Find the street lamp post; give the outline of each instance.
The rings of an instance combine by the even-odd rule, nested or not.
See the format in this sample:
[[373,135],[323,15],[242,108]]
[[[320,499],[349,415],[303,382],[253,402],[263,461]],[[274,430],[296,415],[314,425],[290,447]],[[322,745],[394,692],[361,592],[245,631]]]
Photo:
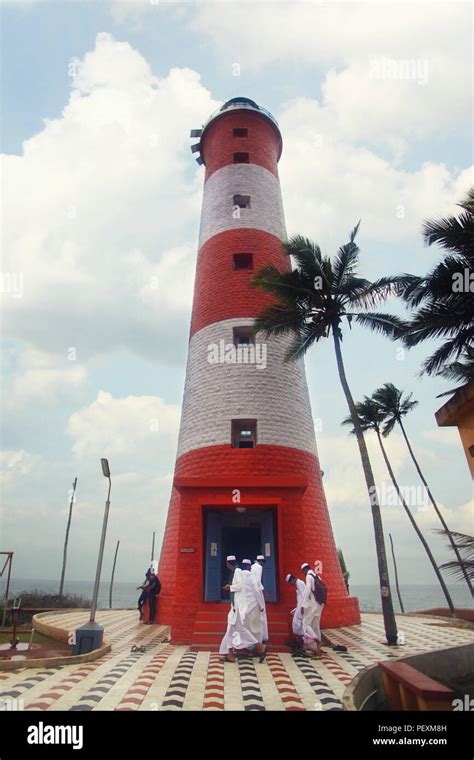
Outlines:
[[93,596],[89,622],[77,629],[75,633],[75,639],[73,647],[73,654],[85,654],[98,648],[102,645],[104,628],[94,621],[96,613],[103,557],[104,552],[110,503],[111,479],[109,464],[107,459],[102,458],[101,463],[103,475],[109,480],[108,492],[105,507],[96,573]]

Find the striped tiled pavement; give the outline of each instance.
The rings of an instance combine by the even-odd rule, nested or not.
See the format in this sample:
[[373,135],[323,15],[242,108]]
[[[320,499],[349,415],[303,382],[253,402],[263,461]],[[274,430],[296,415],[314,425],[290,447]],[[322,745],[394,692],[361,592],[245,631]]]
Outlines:
[[[100,659],[89,663],[52,668],[24,669],[0,674],[0,701],[17,700],[22,709],[44,711],[51,710],[80,711],[115,710],[119,711],[218,710],[258,711],[321,710],[340,710],[344,689],[361,669],[380,660],[474,642],[474,632],[468,628],[454,627],[448,619],[407,615],[397,616],[398,629],[405,635],[405,645],[395,649],[385,646],[382,615],[375,613],[363,613],[361,625],[325,631],[331,643],[345,645],[348,652],[337,652],[327,645],[321,659],[313,660],[287,653],[269,652],[264,663],[247,655],[237,659],[235,663],[224,663],[216,652],[195,652],[186,646],[173,646],[167,641],[168,629],[163,626],[148,626],[138,623],[136,610],[99,611],[97,619],[105,628],[105,638],[112,643],[112,650]],[[63,612],[50,614],[45,622],[71,632],[87,620],[87,612]],[[132,651],[134,645],[145,650]]]

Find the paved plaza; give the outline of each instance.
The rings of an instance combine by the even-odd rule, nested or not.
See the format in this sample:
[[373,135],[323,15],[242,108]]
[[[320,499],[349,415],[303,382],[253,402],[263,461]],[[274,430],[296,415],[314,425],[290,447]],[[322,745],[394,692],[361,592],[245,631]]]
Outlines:
[[[395,650],[384,645],[382,615],[363,612],[361,625],[325,631],[332,644],[345,644],[348,653],[335,652],[328,646],[321,660],[308,659],[281,652],[270,652],[262,665],[255,657],[243,656],[235,663],[224,663],[216,652],[192,651],[190,647],[170,645],[167,640],[169,631],[165,626],[139,624],[136,610],[98,611],[97,619],[105,629],[105,639],[112,644],[112,651],[98,660],[80,665],[67,665],[57,668],[26,668],[10,672],[0,672],[0,699],[16,699],[24,710],[71,710],[75,711],[106,710],[342,710],[341,700],[345,688],[361,669],[382,659],[397,657],[474,642],[474,632],[468,628],[456,627],[447,619],[413,615],[397,616],[398,629],[404,633],[406,644]],[[54,612],[42,619],[49,624],[70,632],[88,620],[88,612]],[[133,645],[146,648],[144,652],[132,650]]]

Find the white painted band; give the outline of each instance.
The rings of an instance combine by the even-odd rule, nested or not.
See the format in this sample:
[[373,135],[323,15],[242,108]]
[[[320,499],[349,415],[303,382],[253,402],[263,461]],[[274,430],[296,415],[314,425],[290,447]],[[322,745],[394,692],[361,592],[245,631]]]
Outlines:
[[[253,228],[270,233],[281,239],[286,239],[284,215],[279,181],[272,173],[260,165],[250,164],[232,164],[224,167],[213,173],[204,186],[199,243],[199,248],[213,236],[222,232],[242,228]],[[237,195],[250,196],[250,208],[236,209],[233,205],[233,198]]]
[[[195,333],[190,342],[178,450],[178,455],[194,449],[210,446],[231,444],[231,419],[257,419],[257,444],[275,445],[295,448],[317,454],[313,422],[303,361],[283,363],[284,356],[291,338],[284,336],[266,339],[256,336],[256,344],[260,346],[254,357],[261,364],[239,363],[231,350],[223,351],[223,347],[233,345],[233,327],[253,325],[253,319],[243,318],[221,321],[210,325]],[[225,356],[235,362],[225,363]]]

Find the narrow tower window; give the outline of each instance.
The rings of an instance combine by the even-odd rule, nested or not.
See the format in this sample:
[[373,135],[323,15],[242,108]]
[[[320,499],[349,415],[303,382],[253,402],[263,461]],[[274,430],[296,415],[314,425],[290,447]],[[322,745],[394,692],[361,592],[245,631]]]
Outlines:
[[251,420],[232,420],[232,446],[236,448],[254,448],[256,445],[256,428],[257,422],[255,419]]
[[239,152],[237,152],[233,154],[233,163],[249,163],[249,153]]
[[253,254],[249,253],[237,253],[233,255],[233,269],[236,270],[249,269],[253,269]]
[[237,206],[242,209],[246,208],[250,208],[250,205],[251,197],[247,195],[242,195],[238,194],[240,195],[234,195],[233,198],[233,207]]
[[234,128],[233,131],[233,137],[236,138],[244,138],[248,137],[248,129],[246,128]]
[[235,346],[244,345],[251,345],[255,343],[254,336],[252,332],[252,327],[246,326],[239,327],[233,327],[233,341]]

